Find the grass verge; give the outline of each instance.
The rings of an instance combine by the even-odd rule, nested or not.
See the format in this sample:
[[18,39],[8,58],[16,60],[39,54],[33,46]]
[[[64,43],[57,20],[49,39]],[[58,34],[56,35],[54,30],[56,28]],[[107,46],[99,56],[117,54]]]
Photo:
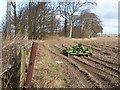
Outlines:
[[33,87],[38,88],[64,88],[65,86],[64,75],[62,74],[62,70],[60,66],[59,67],[59,63],[58,65],[55,60],[52,56],[52,54],[46,49],[48,48],[46,48],[41,45],[38,46],[38,51],[36,52],[38,52],[36,56],[36,59],[34,69],[33,78],[32,83],[33,81]]

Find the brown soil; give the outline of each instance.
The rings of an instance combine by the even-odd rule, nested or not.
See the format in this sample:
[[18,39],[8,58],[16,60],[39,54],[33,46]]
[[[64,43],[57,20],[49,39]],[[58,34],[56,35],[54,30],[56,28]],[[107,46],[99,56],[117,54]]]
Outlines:
[[[43,47],[47,49],[49,51],[56,61],[61,61],[64,63],[58,64],[62,70],[62,74],[64,74],[65,87],[74,88],[111,88],[120,86],[119,80],[120,78],[118,76],[120,72],[118,60],[118,38],[116,37],[101,37],[89,39],[72,39],[60,37],[53,37],[48,40],[44,40],[44,42],[39,42],[39,48],[38,52],[41,53],[41,51],[40,51]],[[65,56],[61,53],[64,48],[67,47],[78,44],[78,43],[82,43],[84,46],[92,48],[93,55],[92,57],[78,56],[71,56],[67,57]],[[59,81],[55,81],[55,83],[57,82]]]

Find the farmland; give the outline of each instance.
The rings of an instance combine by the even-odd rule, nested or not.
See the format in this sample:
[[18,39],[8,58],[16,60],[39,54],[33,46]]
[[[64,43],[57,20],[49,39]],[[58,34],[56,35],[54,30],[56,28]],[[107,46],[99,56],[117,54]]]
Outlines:
[[[115,87],[120,86],[119,80],[120,78],[118,75],[120,72],[118,60],[118,38],[113,36],[109,37],[102,37],[87,39],[71,39],[62,37],[54,36],[46,40],[43,40],[37,41],[39,44],[37,52],[35,65],[33,79],[33,87],[41,87],[46,88],[51,87],[64,88],[62,87],[69,88],[111,88]],[[62,50],[66,47],[70,47],[79,43],[80,43],[87,47],[91,48],[92,50],[93,55],[89,57],[83,56],[78,56],[72,55],[68,57],[67,57],[62,54]],[[62,63],[58,63],[55,61],[58,61]]]

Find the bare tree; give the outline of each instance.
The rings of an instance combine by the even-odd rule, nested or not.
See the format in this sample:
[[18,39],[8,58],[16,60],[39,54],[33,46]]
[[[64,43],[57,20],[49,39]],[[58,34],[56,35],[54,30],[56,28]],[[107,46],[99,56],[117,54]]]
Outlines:
[[90,37],[91,37],[91,35],[99,33],[103,32],[102,31],[101,20],[100,19],[95,13],[91,13],[89,10],[86,10],[82,11],[82,12],[80,16],[81,24],[82,27],[81,30],[85,36],[85,34]]
[[7,38],[11,33],[11,0],[7,0],[7,8],[6,21],[6,28],[4,32],[5,38]]
[[[85,7],[83,6],[92,5],[96,4],[95,0],[89,1],[86,0],[84,1],[79,0],[75,2],[70,2],[72,1],[68,0],[65,2],[53,3],[55,4],[48,2],[41,2],[35,1],[37,2],[32,2],[32,0],[30,0],[26,6],[24,5],[23,4],[22,8],[16,11],[16,0],[13,0],[11,3],[13,7],[14,13],[14,17],[12,21],[13,24],[14,22],[15,30],[15,37],[20,30],[22,32],[20,33],[28,32],[28,35],[29,39],[37,39],[41,37],[42,37],[41,33],[48,33],[53,34],[57,32],[57,33],[61,33],[63,28],[64,28],[65,36],[69,36],[71,39],[73,30],[74,23],[73,25],[74,19],[75,14],[80,15],[82,9],[85,9]],[[65,19],[63,20],[61,20],[61,17]],[[9,9],[6,11],[10,11]],[[59,16],[57,19],[57,15]],[[8,19],[7,21],[9,21]]]
[[18,31],[17,26],[17,21],[16,8],[16,0],[12,0],[14,1],[11,1],[11,3],[14,9],[14,20],[15,32],[15,36],[16,36]]
[[[89,1],[85,0],[83,3],[81,0],[79,0],[75,2],[71,2],[68,0],[63,4],[61,4],[59,5],[60,9],[61,10],[59,10],[63,17],[63,18],[67,19],[65,18],[67,17],[69,25],[69,30],[70,28],[69,35],[70,39],[72,37],[72,33],[73,21],[73,16],[76,14],[74,13],[79,13],[81,8],[82,7],[86,5],[90,5],[90,4],[94,5],[92,4],[96,5],[96,1],[95,0],[93,1]],[[65,5],[64,7],[62,6]],[[64,15],[63,16],[63,14],[64,14]],[[64,18],[64,16],[65,16],[65,17]],[[65,24],[66,26],[66,23]]]
[[28,16],[28,31],[29,29],[28,35],[29,39],[32,39],[32,4],[31,0],[29,2],[29,6],[28,13],[29,11]]

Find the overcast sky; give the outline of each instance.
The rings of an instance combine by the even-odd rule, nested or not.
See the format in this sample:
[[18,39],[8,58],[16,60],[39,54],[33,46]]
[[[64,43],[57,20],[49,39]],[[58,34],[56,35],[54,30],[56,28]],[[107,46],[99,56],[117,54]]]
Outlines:
[[[118,32],[118,3],[120,0],[97,0],[97,2],[98,6],[93,10],[91,11],[94,12],[99,16],[102,21],[103,31],[104,34],[117,34]],[[0,6],[0,23],[1,23],[3,18],[4,18],[6,12],[6,8],[7,0],[0,0],[1,5]],[[15,0],[18,2],[24,1],[22,0]]]
[[102,21],[103,26],[103,30],[104,28],[103,33],[111,34],[114,33],[112,34],[117,33],[118,33],[118,3],[120,0],[97,0],[98,5],[93,11],[100,17],[103,22]]

